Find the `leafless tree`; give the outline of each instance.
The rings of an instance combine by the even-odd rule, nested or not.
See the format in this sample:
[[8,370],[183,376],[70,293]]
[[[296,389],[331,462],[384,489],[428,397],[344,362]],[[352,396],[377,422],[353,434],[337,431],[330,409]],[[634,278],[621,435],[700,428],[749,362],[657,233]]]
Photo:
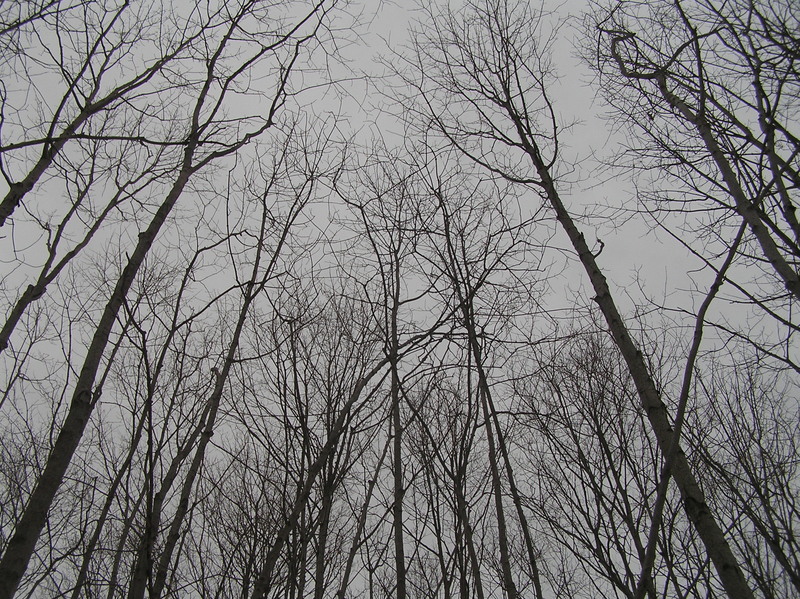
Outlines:
[[[716,275],[717,284],[728,283],[733,301],[751,306],[744,328],[719,316],[711,322],[723,337],[752,349],[737,351],[733,363],[753,362],[747,369],[752,373],[767,364],[796,374],[793,313],[797,303],[797,134],[790,116],[797,109],[797,12],[791,4],[676,2],[650,4],[645,11],[625,2],[599,9],[587,20],[597,44],[590,50],[616,121],[624,124],[635,143],[617,159],[621,166],[635,163],[634,174],[644,182],[643,207],[658,226],[678,239]],[[797,587],[796,568],[784,559],[782,545],[794,543],[790,529],[767,531],[753,522],[756,530],[739,531],[735,538],[761,535],[764,549],[771,548],[780,565],[773,575]],[[743,384],[734,392],[702,393],[716,417],[725,422],[724,410],[733,408],[732,396],[745,403],[750,393]],[[764,553],[761,560],[746,559],[747,569],[766,597],[781,595],[756,564],[769,562]],[[784,426],[770,409],[757,427],[777,434]],[[762,442],[757,434],[739,448],[743,464]],[[733,478],[714,469],[728,484],[727,494],[750,495],[745,477],[740,491],[733,490]],[[711,362],[705,377],[716,380],[715,371],[728,371],[718,358]],[[713,264],[713,255],[728,254],[724,269]],[[768,332],[760,332],[758,322],[770,322]],[[772,503],[756,492],[752,501]],[[739,546],[742,555],[749,555],[747,548]],[[668,186],[680,193],[661,191]],[[792,401],[784,409],[794,410]],[[761,374],[749,380],[755,384]]]
[[781,331],[777,339],[745,332],[739,338],[750,343],[768,359],[775,358],[796,369],[787,341],[797,330],[791,314],[800,295],[797,275],[798,239],[796,208],[798,182],[798,133],[791,115],[797,110],[797,11],[792,2],[764,3],[658,2],[641,11],[638,4],[624,2],[598,9],[588,20],[595,42],[591,54],[613,115],[630,132],[633,144],[617,161],[642,176],[644,207],[658,223],[705,260],[730,248],[740,222],[747,230],[728,279],[740,298],[753,304],[764,318],[777,320]]
[[408,566],[405,554],[404,530],[406,526],[404,515],[404,497],[406,485],[403,432],[406,427],[402,414],[401,396],[403,392],[400,359],[400,344],[410,325],[406,321],[415,304],[426,295],[424,290],[407,295],[404,290],[411,286],[409,279],[420,268],[412,262],[418,260],[417,246],[427,209],[416,188],[414,172],[396,155],[383,156],[376,152],[375,165],[361,168],[356,171],[360,177],[354,188],[339,193],[360,222],[358,230],[369,253],[364,258],[375,270],[376,290],[368,290],[371,303],[376,306],[378,324],[385,337],[385,353],[390,369],[389,399],[391,407],[392,469],[393,484],[392,503],[394,554],[396,581],[395,596],[403,599],[407,596],[406,577]]
[[[469,0],[456,8],[427,7],[408,47],[391,56],[392,77],[372,80],[386,99],[370,142],[346,129],[352,123],[329,114],[332,67],[361,5],[347,0],[194,2],[168,7],[152,0],[61,0],[25,3],[0,1],[0,169],[8,186],[0,211],[0,295],[4,305],[0,334],[0,597],[180,598],[474,597],[792,597],[800,590],[798,547],[795,307],[800,234],[795,213],[798,144],[791,116],[797,109],[797,15],[793,5],[679,0],[590,6],[582,48],[629,143],[610,162],[635,180],[640,217],[681,243],[700,267],[678,309],[649,296],[624,315],[601,268],[604,258],[583,236],[596,222],[568,206],[563,131],[549,48],[564,29],[525,0]],[[555,297],[575,265],[585,271],[592,300]]]
[[734,541],[743,559],[744,566],[765,597],[790,597],[797,593],[799,587],[796,528],[798,515],[795,498],[797,493],[797,407],[786,403],[787,389],[791,384],[784,374],[763,370],[750,365],[733,369],[722,361],[700,378],[698,392],[707,399],[704,409],[698,410],[688,427],[691,444],[696,447],[696,456],[705,472],[706,485],[711,489],[710,495],[734,532]]
[[559,121],[547,87],[551,76],[542,16],[525,4],[498,0],[490,3],[470,3],[465,11],[431,14],[432,29],[417,34],[415,45],[416,55],[409,59],[404,80],[414,93],[403,100],[410,119],[437,130],[446,142],[456,147],[488,171],[509,181],[528,186],[549,208],[570,242],[594,289],[596,302],[636,385],[644,412],[664,454],[674,456],[671,471],[681,493],[686,512],[699,534],[727,592],[732,597],[751,597],[752,593],[722,528],[710,508],[690,464],[681,449],[665,405],[641,351],[634,341],[616,304],[597,260],[560,195],[556,174],[559,164]]
[[[480,196],[455,200],[448,196],[453,190],[444,191],[445,182],[439,179],[433,188],[442,224],[440,233],[442,244],[438,258],[444,277],[451,287],[452,299],[458,309],[459,323],[464,332],[471,364],[475,369],[477,393],[482,414],[493,490],[503,588],[508,597],[520,596],[512,569],[504,500],[504,477],[509,487],[525,540],[533,585],[537,597],[541,598],[542,592],[535,550],[518,491],[493,395],[489,356],[500,343],[503,321],[514,308],[530,301],[524,294],[531,284],[516,273],[518,265],[526,262],[522,248],[533,245],[529,229],[536,216],[526,218],[521,214],[515,215],[509,206],[512,202],[501,196],[507,193],[513,202],[513,190],[501,188],[492,208],[481,208],[493,202],[484,202]],[[497,278],[505,275],[509,280],[501,282]]]
[[[295,20],[270,22],[269,3],[245,2],[233,8],[223,9],[210,15],[201,35],[188,38],[185,44],[203,67],[200,77],[186,71],[187,82],[181,87],[194,93],[194,102],[180,141],[182,158],[172,182],[145,229],[139,234],[98,322],[74,388],[70,405],[50,454],[0,560],[1,596],[12,597],[23,574],[47,519],[47,514],[99,398],[96,379],[115,321],[130,288],[158,234],[193,175],[213,162],[231,155],[274,125],[280,109],[287,101],[289,78],[294,66],[309,47],[317,42],[317,33],[328,12],[328,5],[316,4]],[[260,116],[229,117],[223,99],[244,90],[242,81],[254,67],[264,65],[272,61],[274,78],[272,94]],[[11,191],[22,189],[18,184]]]

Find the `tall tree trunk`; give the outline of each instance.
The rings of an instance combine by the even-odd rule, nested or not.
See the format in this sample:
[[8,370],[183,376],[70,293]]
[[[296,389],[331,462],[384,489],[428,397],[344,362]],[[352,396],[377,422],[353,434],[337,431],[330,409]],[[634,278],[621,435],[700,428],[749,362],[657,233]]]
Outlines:
[[329,533],[330,517],[333,501],[333,494],[334,486],[332,481],[326,480],[322,488],[323,493],[322,502],[319,519],[319,532],[317,538],[317,549],[315,559],[314,582],[314,599],[322,599],[325,589],[325,563],[327,555],[326,547]]
[[641,352],[633,341],[612,297],[606,280],[586,242],[563,203],[547,168],[536,147],[532,145],[524,135],[521,121],[514,122],[520,130],[523,145],[539,175],[545,195],[556,214],[556,218],[568,236],[590,280],[596,294],[595,299],[603,314],[612,336],[624,359],[638,392],[643,409],[657,440],[662,455],[669,455],[672,449],[675,456],[672,468],[673,477],[679,487],[685,512],[697,531],[728,595],[733,599],[755,599],[725,536],[710,508],[671,426],[667,411],[648,369]]
[[[456,515],[458,522],[463,530],[463,536],[473,573],[475,596],[479,599],[484,599],[485,596],[483,586],[480,564],[475,546],[474,532],[469,517],[467,503],[462,485],[465,480],[464,471],[459,471],[454,479],[454,488],[456,503]],[[461,597],[471,597],[471,593],[468,590],[468,582],[464,576],[461,581]]]
[[393,533],[395,554],[396,594],[396,599],[406,599],[406,569],[404,547],[403,514],[403,500],[404,492],[402,442],[403,428],[401,420],[400,401],[400,387],[401,383],[398,371],[399,340],[398,335],[398,318],[400,283],[400,268],[399,259],[394,262],[393,293],[390,317],[391,321],[390,327],[391,333],[389,358],[391,371],[392,426],[394,435],[393,444],[393,492],[394,498],[393,509],[394,529]]
[[544,599],[536,552],[519,490],[517,486],[508,450],[493,401],[489,395],[489,405],[501,455],[505,466],[512,498],[522,531],[531,570],[530,577],[534,585],[535,599]]
[[137,244],[120,276],[100,318],[78,377],[68,412],[42,472],[9,541],[0,563],[0,599],[11,599],[26,569],[47,518],[50,507],[83,434],[95,405],[99,399],[99,393],[94,390],[94,383],[118,313],[133,281],[156,237],[186,185],[193,171],[191,164],[197,143],[197,139],[191,139],[185,151],[183,165],[171,189],[146,230],[139,235]]
[[449,262],[449,273],[461,313],[463,324],[466,330],[470,353],[474,362],[478,377],[478,393],[489,450],[488,455],[498,529],[498,539],[503,588],[508,599],[517,599],[518,593],[511,568],[506,518],[503,502],[502,482],[498,465],[498,454],[492,429],[492,421],[489,408],[491,400],[491,391],[487,379],[482,350],[476,328],[473,302],[477,289],[473,289],[469,281],[470,273],[463,271],[467,266],[459,263],[459,253],[454,242],[449,212],[443,198],[436,193],[443,216],[444,231]]

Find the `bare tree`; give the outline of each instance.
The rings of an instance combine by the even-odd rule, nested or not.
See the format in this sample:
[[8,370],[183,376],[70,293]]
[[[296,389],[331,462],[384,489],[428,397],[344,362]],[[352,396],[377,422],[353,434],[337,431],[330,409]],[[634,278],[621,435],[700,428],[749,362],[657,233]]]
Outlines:
[[[508,316],[509,308],[527,302],[522,298],[528,287],[527,280],[513,275],[516,265],[524,262],[522,249],[528,244],[529,227],[536,217],[525,219],[513,214],[502,195],[512,190],[500,190],[496,206],[488,210],[479,208],[485,204],[482,197],[461,199],[453,207],[451,198],[446,198],[442,180],[437,180],[433,191],[442,222],[441,236],[443,244],[438,256],[443,274],[452,287],[452,295],[459,312],[459,322],[465,333],[470,365],[475,365],[476,385],[487,443],[489,464],[492,483],[503,586],[506,596],[513,598],[519,595],[512,571],[508,529],[505,512],[502,473],[506,475],[525,539],[536,596],[541,598],[542,592],[535,552],[518,492],[493,397],[490,369],[492,344],[499,346],[499,331],[495,330],[490,343],[485,332],[488,327],[502,330],[502,323],[493,322]],[[510,276],[511,282],[497,282],[498,273]],[[492,289],[487,295],[485,288]],[[514,221],[515,217],[523,222]]]
[[[588,20],[596,43],[591,53],[615,119],[629,131],[636,143],[617,161],[650,179],[642,185],[645,210],[704,259],[730,248],[740,222],[747,232],[728,278],[745,301],[751,302],[761,314],[779,322],[778,340],[745,331],[743,337],[770,359],[778,358],[795,368],[792,353],[784,348],[797,328],[790,314],[800,296],[797,262],[800,251],[796,211],[798,178],[798,133],[791,115],[797,110],[797,13],[792,3],[657,2],[641,12],[638,6],[624,2],[598,9]],[[668,185],[682,193],[660,191]]]
[[[735,301],[749,306],[744,328],[720,315],[712,323],[722,336],[751,349],[738,352],[732,363],[752,362],[751,373],[767,364],[797,372],[794,337],[797,327],[792,316],[798,301],[796,192],[798,187],[797,132],[791,115],[797,108],[796,9],[788,3],[675,2],[651,4],[645,11],[626,3],[598,9],[588,21],[597,44],[590,50],[615,118],[628,129],[636,143],[616,161],[621,165],[634,165],[633,174],[644,183],[643,206],[653,221],[680,241],[716,275],[717,284],[729,283]],[[734,524],[738,537],[755,535],[766,551],[759,560],[746,559],[747,569],[766,597],[782,594],[764,581],[775,575],[797,587],[796,568],[783,558],[783,544],[793,544],[792,533],[767,530],[753,521],[754,529],[746,533]],[[724,411],[733,407],[731,401],[703,392],[712,413],[725,422]],[[714,471],[728,483],[727,492],[740,497],[751,494],[744,477],[740,491],[733,491],[733,478],[717,466]],[[710,365],[704,378],[714,380],[716,371],[727,371],[719,356]],[[747,455],[762,443],[757,435],[750,437],[752,448],[739,447],[742,463],[748,463]],[[777,558],[781,574],[765,575],[760,567]],[[761,421],[763,429],[782,430],[780,417]],[[728,254],[724,269],[714,265],[713,255]],[[751,393],[740,385],[735,395],[743,400]],[[755,503],[772,501],[756,493],[751,498]],[[663,192],[666,183],[682,193]],[[744,557],[752,553],[737,543]],[[771,323],[763,332],[757,322]]]
[[765,597],[790,597],[797,593],[800,583],[797,555],[798,538],[794,532],[799,516],[795,499],[797,491],[797,453],[796,404],[794,411],[785,403],[786,386],[792,384],[785,374],[766,371],[750,366],[732,368],[724,363],[718,363],[708,373],[699,377],[697,392],[708,398],[705,407],[693,415],[688,425],[689,441],[694,447],[713,500],[735,533],[733,538],[746,569]]
[[[68,143],[77,140],[136,140],[138,144],[181,147],[180,139],[160,138],[153,127],[159,125],[169,134],[171,127],[148,117],[148,96],[160,95],[166,100],[177,88],[163,77],[162,69],[168,64],[191,57],[195,45],[222,16],[183,20],[176,15],[165,15],[148,3],[119,3],[91,1],[74,3],[62,2],[33,3],[7,25],[18,34],[25,30],[25,42],[10,63],[13,75],[27,78],[30,90],[52,112],[39,121],[25,122],[31,116],[18,105],[26,96],[3,94],[1,107],[3,140],[0,146],[0,170],[9,188],[0,205],[0,227],[4,224],[51,166]],[[44,84],[47,77],[57,77],[63,84],[61,99],[54,102],[37,87],[43,84],[52,89],[52,80]],[[160,36],[157,29],[161,15],[175,22],[175,33]],[[127,66],[138,63],[131,77]],[[130,120],[117,118],[125,110]],[[126,122],[124,129],[119,129],[118,122]],[[145,101],[137,106],[140,95]]]
[[375,166],[362,168],[356,171],[361,178],[355,189],[339,192],[360,222],[359,230],[371,255],[366,259],[374,265],[377,288],[370,300],[378,310],[379,326],[385,337],[384,351],[390,367],[390,387],[392,456],[393,495],[392,504],[396,597],[404,599],[407,595],[406,586],[407,563],[405,553],[404,529],[406,525],[403,511],[405,486],[403,446],[403,432],[406,426],[402,416],[401,396],[403,391],[401,377],[400,348],[403,332],[409,326],[402,321],[413,308],[413,303],[426,295],[424,290],[407,297],[403,290],[409,286],[408,277],[416,271],[412,262],[419,258],[416,251],[425,210],[424,204],[416,192],[414,176],[396,155],[382,156],[376,153]]
[[[597,223],[567,206],[561,108],[551,94],[554,71],[549,52],[560,25],[525,0],[467,0],[463,7],[427,9],[407,52],[390,59],[398,79],[372,80],[392,102],[381,108],[379,142],[364,143],[337,117],[318,119],[341,88],[330,74],[359,6],[346,0],[193,2],[173,8],[151,0],[0,1],[0,170],[8,187],[0,207],[3,319],[0,325],[0,598],[50,596],[171,599],[185,596],[294,599],[336,597],[628,597],[792,597],[800,588],[798,548],[795,307],[800,238],[795,211],[798,144],[792,118],[797,106],[797,16],[793,5],[679,0],[592,6],[583,48],[630,143],[609,166],[634,176],[642,219],[672,236],[701,267],[683,307],[663,306],[650,296],[624,318],[584,229]],[[585,271],[593,301],[564,301],[555,289],[570,284],[571,262]],[[402,127],[402,141],[394,144],[384,120]]]
[[[327,14],[328,6],[316,5],[294,22],[271,24],[276,28],[264,30],[264,22],[269,6],[258,2],[246,2],[232,10],[226,10],[210,18],[208,36],[193,48],[204,67],[202,76],[186,85],[197,94],[184,135],[181,164],[171,186],[147,227],[141,232],[100,318],[75,385],[70,406],[43,472],[39,478],[0,561],[0,596],[12,597],[27,565],[46,520],[48,511],[82,436],[99,396],[95,381],[116,318],[134,279],[160,230],[193,175],[214,161],[229,156],[273,126],[279,110],[286,102],[290,73],[306,47],[316,40],[316,34]],[[235,92],[240,80],[254,67],[269,59],[276,61],[273,94],[261,116],[236,118],[232,123],[225,113],[223,98]],[[257,44],[247,45],[256,37],[260,40]]]
[[430,15],[432,31],[418,34],[415,43],[416,55],[410,59],[405,80],[416,96],[405,100],[409,115],[418,114],[425,126],[433,126],[447,141],[490,172],[533,189],[549,207],[572,245],[591,282],[596,301],[636,385],[643,409],[663,453],[668,455],[675,446],[672,474],[682,495],[686,512],[701,537],[727,593],[732,597],[753,597],[734,553],[717,519],[711,511],[691,466],[680,448],[664,403],[641,352],[634,341],[617,307],[605,278],[575,219],[562,200],[554,173],[559,163],[559,122],[548,92],[549,62],[545,43],[538,36],[543,28],[542,17],[525,4],[499,1],[486,4],[470,3],[467,10],[457,15],[451,12]]

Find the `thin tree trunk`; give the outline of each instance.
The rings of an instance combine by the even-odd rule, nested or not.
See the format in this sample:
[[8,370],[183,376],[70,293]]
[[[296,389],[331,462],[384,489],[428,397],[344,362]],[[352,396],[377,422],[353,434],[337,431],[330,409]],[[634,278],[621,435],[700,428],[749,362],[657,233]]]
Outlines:
[[106,595],[106,599],[114,599],[119,597],[118,591],[122,584],[118,582],[120,568],[122,564],[123,556],[128,554],[128,538],[134,527],[134,521],[142,503],[145,499],[147,493],[147,489],[142,489],[133,506],[128,517],[125,520],[117,542],[113,564],[108,579],[108,590]]
[[507,529],[502,493],[502,483],[497,462],[497,451],[493,434],[489,406],[491,394],[484,366],[482,352],[477,334],[472,301],[476,290],[470,288],[466,279],[468,274],[463,276],[457,261],[458,253],[453,243],[450,219],[442,197],[438,197],[443,216],[448,256],[450,260],[450,277],[458,300],[467,334],[470,352],[474,360],[478,376],[478,391],[489,450],[488,455],[498,529],[498,539],[503,586],[505,592],[509,599],[517,599],[518,593],[511,568]]
[[712,302],[723,283],[726,274],[733,261],[742,239],[745,226],[743,222],[738,232],[725,260],[719,270],[697,314],[692,341],[684,370],[684,375],[678,404],[673,444],[665,456],[654,505],[652,520],[634,599],[643,599],[645,591],[654,596],[655,592],[652,577],[652,570],[656,556],[656,547],[670,479],[672,475],[672,468],[678,448],[677,444],[680,438],[685,412],[691,389],[692,376],[702,340],[705,317]]
[[[152,551],[160,527],[164,504],[168,494],[178,475],[181,466],[188,457],[195,442],[203,433],[210,410],[210,402],[204,408],[199,421],[171,461],[170,465],[158,491],[150,503],[145,524],[145,529],[141,536],[137,550],[128,591],[128,599],[137,599],[143,597],[152,568]],[[148,402],[152,402],[152,397],[148,397]]]
[[322,599],[325,589],[325,563],[327,555],[326,549],[332,504],[333,485],[328,480],[323,486],[323,494],[316,554],[315,558],[314,585],[314,599]]
[[346,592],[349,585],[349,581],[356,554],[362,543],[360,540],[365,528],[368,514],[369,506],[377,481],[378,475],[389,450],[391,439],[387,438],[387,440],[372,476],[368,483],[364,501],[362,505],[355,534],[354,534],[339,589],[336,595],[337,599],[345,599]]
[[[91,560],[107,518],[116,496],[116,492],[131,465],[147,419],[147,414],[143,411],[136,425],[128,453],[113,480],[95,526],[94,531],[86,547],[79,572],[70,599],[79,599],[87,579]],[[88,592],[84,596],[92,595]]]
[[402,440],[403,430],[400,409],[400,382],[398,370],[398,316],[400,283],[399,260],[395,260],[394,269],[393,292],[391,311],[391,329],[390,352],[391,382],[392,422],[394,435],[393,446],[393,466],[394,502],[393,506],[396,583],[396,599],[406,599],[406,570],[404,548],[403,521],[403,504],[404,488],[402,463]]
[[[484,599],[484,593],[480,565],[475,547],[474,534],[469,518],[467,504],[461,484],[464,478],[463,474],[459,473],[458,480],[454,479],[454,489],[456,497],[456,513],[458,520],[463,528],[465,541],[468,554],[472,567],[475,586],[475,596],[479,599]],[[467,581],[462,579],[461,595],[464,597],[465,586]]]
[[490,395],[489,404],[501,455],[503,459],[509,483],[512,498],[520,524],[525,542],[531,570],[531,578],[534,585],[536,599],[544,599],[537,559],[535,550],[527,519],[523,508],[521,496],[518,489],[508,451],[493,402]]
[[482,397],[481,404],[484,416],[484,423],[489,449],[489,460],[498,529],[498,540],[500,551],[500,560],[504,590],[509,599],[517,599],[518,593],[511,570],[509,546],[507,535],[507,527],[502,497],[502,484],[497,463],[497,454],[488,405],[486,389],[484,383],[481,383],[479,392]]
[[426,478],[428,494],[432,512],[431,518],[436,539],[437,557],[442,578],[441,582],[443,589],[443,599],[450,599],[452,582],[450,573],[448,571],[445,548],[443,543],[444,533],[440,508],[442,504],[440,500],[441,495],[441,491],[437,481],[435,481],[436,474],[432,464],[427,464],[428,470]]
[[[224,388],[239,349],[240,340],[252,304],[256,298],[264,289],[273,272],[296,218],[299,214],[300,209],[293,209],[290,213],[266,265],[262,274],[258,274],[262,268],[263,254],[266,241],[268,220],[270,217],[265,194],[262,199],[263,203],[259,234],[249,282],[245,286],[244,297],[235,328],[220,370],[214,370],[215,384],[207,403],[206,411],[208,415],[203,424],[204,429],[182,487],[179,502],[164,544],[153,584],[149,594],[150,599],[160,599],[165,586],[173,553],[179,539],[180,530],[189,509],[189,502],[195,482],[205,457],[205,453],[212,436],[223,394]],[[129,599],[142,599],[144,587],[140,584],[136,595],[131,595]],[[299,199],[296,207],[301,209],[306,203]]]

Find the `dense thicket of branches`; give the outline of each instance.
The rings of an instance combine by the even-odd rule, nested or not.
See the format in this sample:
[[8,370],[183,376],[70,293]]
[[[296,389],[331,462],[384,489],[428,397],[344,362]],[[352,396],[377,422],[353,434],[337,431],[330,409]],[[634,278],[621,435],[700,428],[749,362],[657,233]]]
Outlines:
[[[250,0],[173,3],[145,0],[0,1],[0,299],[0,597],[178,598],[516,597],[795,597],[800,591],[800,414],[795,314],[800,296],[800,135],[796,123],[800,102],[800,13],[794,2],[626,1],[595,5],[569,28],[527,0],[469,0],[454,8],[429,7],[375,83],[382,98],[381,135],[352,131],[346,92],[345,51],[358,40],[360,5],[356,0]],[[583,169],[563,156],[561,132],[576,118],[561,108],[551,47],[573,32],[614,131],[603,158],[621,196],[612,219],[631,219],[672,237],[692,275],[682,292],[659,298],[625,292],[602,247],[626,242],[614,235],[593,246],[586,237],[603,223],[584,216],[587,206],[610,207],[591,190],[578,195],[562,174]],[[641,290],[662,276],[643,265]]]

